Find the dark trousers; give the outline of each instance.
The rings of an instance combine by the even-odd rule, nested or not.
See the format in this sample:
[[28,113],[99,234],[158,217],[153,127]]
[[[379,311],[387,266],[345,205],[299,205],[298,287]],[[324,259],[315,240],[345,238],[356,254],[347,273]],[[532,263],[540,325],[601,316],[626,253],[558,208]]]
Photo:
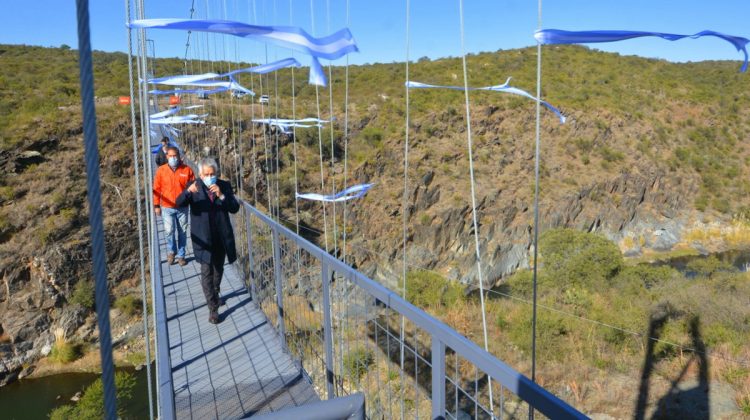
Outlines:
[[201,263],[201,281],[202,287],[209,310],[213,311],[218,310],[220,305],[219,298],[220,285],[223,274],[223,267],[226,253],[223,249],[212,250],[211,257],[211,264]]

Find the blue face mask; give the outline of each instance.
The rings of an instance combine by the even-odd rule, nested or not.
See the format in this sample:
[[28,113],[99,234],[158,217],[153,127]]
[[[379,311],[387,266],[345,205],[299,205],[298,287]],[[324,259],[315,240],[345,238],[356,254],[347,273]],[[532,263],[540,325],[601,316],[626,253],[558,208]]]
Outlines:
[[204,177],[202,178],[203,182],[206,186],[207,187],[209,187],[215,184],[217,179],[218,178],[214,175],[215,176],[210,176]]
[[177,167],[179,163],[179,159],[176,157],[171,157],[169,158],[168,159],[168,163],[170,167],[175,168]]

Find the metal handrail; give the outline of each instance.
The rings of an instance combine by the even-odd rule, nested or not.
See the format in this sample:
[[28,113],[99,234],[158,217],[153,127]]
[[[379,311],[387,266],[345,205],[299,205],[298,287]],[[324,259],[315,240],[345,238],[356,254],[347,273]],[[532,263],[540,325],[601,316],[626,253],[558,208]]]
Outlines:
[[[403,299],[399,295],[371,279],[275,221],[243,200],[246,210],[257,217],[272,230],[274,253],[278,257],[279,239],[280,234],[295,243],[320,261],[323,287],[327,288],[328,280],[332,271],[336,272],[391,309],[402,315],[412,323],[430,334],[432,342],[432,418],[445,418],[445,350],[448,346],[463,358],[472,363],[503,386],[546,416],[557,419],[579,419],[587,417],[571,406],[525,376],[515,370],[445,324]],[[329,338],[331,333],[330,318],[330,303],[324,290],[323,297],[325,324],[327,379],[330,399],[333,368],[329,354],[331,350]],[[282,292],[277,284],[277,301]],[[283,318],[283,310],[279,306],[279,317]],[[281,282],[277,271],[276,283]],[[248,243],[252,241],[251,235],[248,235]]]
[[156,217],[151,217],[152,226],[151,250],[152,254],[151,265],[152,288],[154,298],[153,307],[156,327],[157,367],[158,413],[159,419],[175,419],[176,415],[169,338],[167,323],[166,299],[163,284],[159,240]]

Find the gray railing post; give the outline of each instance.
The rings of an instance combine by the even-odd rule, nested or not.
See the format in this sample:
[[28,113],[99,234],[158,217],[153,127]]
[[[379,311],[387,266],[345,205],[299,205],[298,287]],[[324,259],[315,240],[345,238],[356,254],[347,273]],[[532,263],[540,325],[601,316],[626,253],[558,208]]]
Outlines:
[[[255,284],[254,265],[253,253],[252,240],[252,229],[251,214],[246,214],[245,222],[246,228],[246,235],[248,250],[248,265],[249,283],[249,288],[251,295],[253,301],[257,302],[257,296]],[[246,208],[245,207],[246,213],[249,213]]]
[[283,297],[283,281],[281,269],[281,258],[279,234],[275,225],[272,229],[274,264],[274,268],[276,291],[276,298],[278,310],[278,330],[282,341],[282,345],[286,348],[286,342],[284,318]]
[[321,261],[321,273],[323,300],[324,326],[324,339],[326,351],[326,382],[328,399],[333,399],[335,396],[334,392],[333,353],[331,310],[330,297],[330,289],[329,284],[330,274],[328,265],[325,261]]
[[432,356],[431,360],[432,370],[432,419],[445,419],[445,386],[446,382],[445,377],[445,344],[433,335],[432,338]]

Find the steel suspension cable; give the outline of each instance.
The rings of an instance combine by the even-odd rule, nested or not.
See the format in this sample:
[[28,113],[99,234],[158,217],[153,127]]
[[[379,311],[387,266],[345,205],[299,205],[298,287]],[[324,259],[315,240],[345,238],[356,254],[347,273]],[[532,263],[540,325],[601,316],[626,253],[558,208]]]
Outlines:
[[[345,64],[345,83],[344,106],[344,157],[343,180],[343,185],[345,189],[348,184],[348,144],[349,134],[348,130],[349,104],[349,56],[347,53]],[[342,259],[346,265],[347,219],[347,213],[348,205],[347,201],[342,202],[343,208],[343,228]],[[349,0],[346,0],[346,27],[350,27],[350,4]]]
[[[146,359],[147,386],[149,410],[149,419],[153,420],[154,416],[151,371],[151,362],[150,339],[148,320],[147,289],[145,277],[144,260],[144,247],[142,214],[141,199],[140,166],[138,155],[138,145],[136,128],[134,94],[133,89],[132,54],[132,31],[129,25],[127,29],[128,47],[128,66],[130,106],[132,134],[134,176],[134,183],[136,198],[136,208],[138,229],[139,251],[139,264],[141,283],[141,292],[143,305],[142,312],[144,332]],[[126,0],[126,21],[131,22],[130,0]]]
[[[401,291],[403,299],[408,301],[406,292],[407,282],[407,237],[408,205],[408,164],[410,121],[410,98],[409,88],[405,86],[405,131],[404,154],[404,184],[402,202],[402,244],[403,250],[402,279],[402,286]],[[409,65],[410,55],[410,0],[406,0],[405,47],[405,81],[409,82],[410,69]],[[400,366],[402,387],[403,389],[403,376],[405,356],[404,340],[405,320],[403,315],[401,315],[400,332]],[[404,417],[403,401],[401,404],[401,417]]]
[[[537,76],[536,95],[538,99],[536,103],[535,136],[535,166],[534,209],[533,266],[532,317],[532,355],[531,378],[532,382],[536,382],[536,339],[537,317],[537,296],[538,262],[539,211],[540,167],[540,113],[541,91],[541,43],[537,42]],[[542,0],[538,0],[538,23],[537,28],[541,30],[542,20]],[[534,410],[530,405],[529,410],[529,418],[534,419]]]
[[[489,352],[486,316],[486,311],[484,299],[484,290],[478,227],[477,216],[474,167],[473,163],[472,144],[471,119],[466,58],[465,45],[464,14],[463,0],[459,0],[460,33],[461,37],[462,71],[463,70],[467,132],[467,142],[469,162],[471,191],[472,215],[472,223],[474,232],[475,254],[479,284],[484,344],[484,349]],[[492,387],[492,379],[488,375],[488,384],[490,404],[490,409],[494,419],[494,405]]]
[[109,293],[108,289],[104,233],[99,173],[99,156],[96,126],[96,113],[94,101],[94,90],[93,69],[91,53],[88,0],[76,0],[79,53],[79,69],[84,133],[85,159],[87,179],[87,197],[89,204],[89,223],[91,227],[91,245],[95,286],[96,309],[99,332],[100,352],[104,393],[104,412],[107,419],[114,420],[117,415],[113,357],[109,313]]
[[[323,165],[322,131],[320,123],[318,125],[319,160],[320,165],[321,185],[321,194],[325,189],[325,185]],[[327,219],[325,202],[321,200],[322,211],[323,209],[324,227],[324,239],[325,249],[328,254],[329,251],[328,239],[327,232]],[[315,17],[313,0],[310,0],[311,31],[313,36],[316,36],[315,25]],[[315,85],[317,118],[320,120],[321,114],[320,110],[319,87],[317,84]]]
[[[329,174],[331,181],[332,195],[336,194],[335,171],[335,164],[334,160],[335,156],[334,133],[333,96],[333,86],[334,82],[332,76],[332,62],[329,60],[328,67],[329,106],[329,125],[331,149]],[[333,246],[333,255],[337,257],[338,243],[336,207],[336,201],[331,202],[332,210]],[[331,34],[330,20],[331,22],[330,11],[330,0],[326,0],[327,28],[327,32]]]
[[[149,121],[150,110],[149,105],[148,85],[142,82],[139,87],[139,104],[143,128],[142,133],[144,176],[144,192],[147,203],[147,216],[149,239],[149,254],[150,268],[157,265],[156,257],[159,244],[156,238],[156,220],[153,212],[153,198],[151,192],[153,188],[153,168],[151,162],[151,129]],[[145,29],[139,29],[138,34],[140,57],[138,70],[140,75],[139,80],[146,80],[148,76],[147,68],[146,37]],[[156,305],[156,287],[161,287],[161,280],[153,270],[149,270],[151,279],[151,295],[152,303]],[[143,0],[138,0],[136,11],[139,19],[145,19],[145,8]],[[156,377],[159,377],[160,369],[166,368],[156,362]],[[161,407],[157,401],[157,417],[161,417]],[[156,332],[156,317],[152,317],[153,328]],[[159,340],[156,334],[154,339],[157,349]]]

